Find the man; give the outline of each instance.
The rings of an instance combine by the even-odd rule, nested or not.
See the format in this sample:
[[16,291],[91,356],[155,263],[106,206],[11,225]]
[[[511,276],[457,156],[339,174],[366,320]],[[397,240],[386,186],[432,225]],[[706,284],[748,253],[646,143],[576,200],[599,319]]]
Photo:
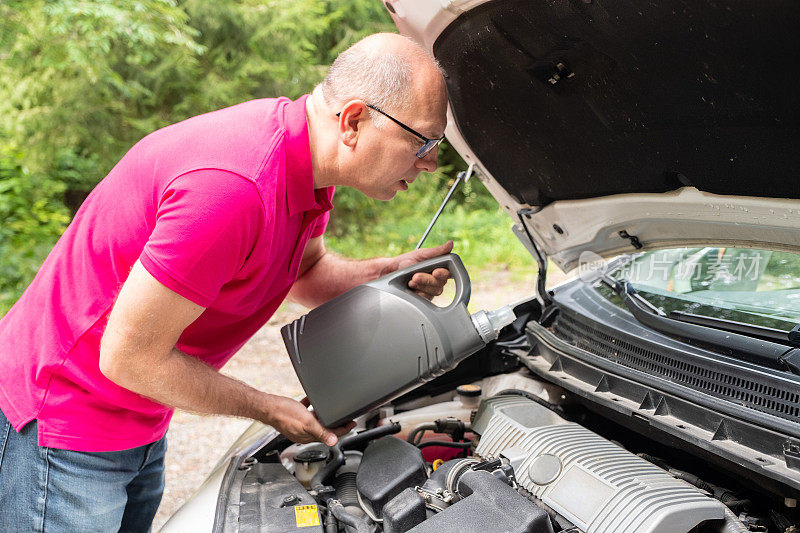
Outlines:
[[[92,192],[20,301],[0,323],[0,513],[0,528],[73,531],[148,530],[163,489],[164,435],[174,407],[202,413],[248,417],[269,424],[296,442],[321,441],[331,446],[349,427],[325,429],[300,402],[253,389],[217,371],[265,322],[286,296],[313,307],[354,286],[419,261],[451,251],[452,243],[395,257],[353,262],[327,252],[322,239],[334,186],[351,186],[376,199],[390,200],[422,171],[432,172],[446,123],[446,92],[440,71],[424,51],[398,35],[380,34],[366,38],[341,54],[320,86],[308,98],[253,101],[188,120],[156,132],[139,142]],[[414,276],[408,286],[428,298],[440,294],[450,272],[442,269]]]

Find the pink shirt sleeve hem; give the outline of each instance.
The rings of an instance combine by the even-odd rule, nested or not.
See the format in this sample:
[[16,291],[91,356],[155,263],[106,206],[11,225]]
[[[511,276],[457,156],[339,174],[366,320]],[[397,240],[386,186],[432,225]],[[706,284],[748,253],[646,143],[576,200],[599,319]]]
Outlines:
[[213,298],[193,289],[187,281],[181,279],[170,272],[162,266],[144,250],[139,259],[143,267],[161,284],[172,291],[200,306],[206,308],[212,303]]

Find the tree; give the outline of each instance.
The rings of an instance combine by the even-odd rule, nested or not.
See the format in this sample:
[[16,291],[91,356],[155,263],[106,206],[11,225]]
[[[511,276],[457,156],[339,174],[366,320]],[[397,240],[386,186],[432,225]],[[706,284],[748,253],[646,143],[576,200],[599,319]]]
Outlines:
[[[296,97],[311,91],[340,51],[369,33],[396,30],[381,1],[372,0],[138,0],[6,0],[0,3],[0,210],[4,224],[0,231],[0,310],[19,295],[67,223],[66,214],[75,211],[88,193],[134,143],[154,130],[189,117],[254,98],[283,96]],[[372,220],[379,210],[383,221],[425,215],[435,209],[452,174],[464,165],[456,153],[444,146],[441,161],[445,172],[415,183],[405,202],[393,203],[390,209],[354,191],[342,189],[336,195],[337,208],[330,229],[332,236],[366,237],[373,228]],[[456,196],[463,202],[483,205],[488,195],[473,181]]]
[[129,146],[152,129],[171,119],[170,90],[184,80],[192,79],[203,47],[193,39],[198,33],[187,25],[188,15],[170,0],[133,0],[118,3],[99,0],[32,1],[8,3],[4,6],[0,46],[4,57],[0,79],[0,127],[8,144],[24,148],[25,165],[33,171],[49,173],[68,162],[69,154],[94,162],[94,168],[80,168],[87,174],[77,177],[80,183],[68,183],[68,188],[91,188]]
[[10,306],[22,293],[32,278],[51,246],[63,231],[70,218],[67,209],[57,199],[64,190],[63,185],[42,175],[33,174],[23,167],[21,153],[0,147],[0,243],[0,316],[6,312]]

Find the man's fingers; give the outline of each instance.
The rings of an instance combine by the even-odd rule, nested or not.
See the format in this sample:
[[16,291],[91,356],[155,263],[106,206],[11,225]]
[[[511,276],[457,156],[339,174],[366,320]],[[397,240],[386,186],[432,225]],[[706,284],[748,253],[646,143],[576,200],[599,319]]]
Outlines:
[[337,435],[323,427],[315,420],[315,428],[311,433],[318,441],[323,443],[329,446],[334,446],[338,440]]
[[[420,272],[415,274],[408,283],[408,287],[424,298],[429,299],[442,294],[444,285],[451,276],[449,270],[445,268],[436,268],[429,274]],[[453,248],[453,241],[451,240],[439,246],[432,248],[425,248],[404,254],[398,263],[398,268],[405,268],[423,260],[441,256],[450,252]]]
[[441,281],[447,281],[451,276],[449,270],[442,268],[437,268],[432,273],[433,277]]
[[413,289],[413,292],[419,296],[428,300],[432,300],[433,298],[442,294],[444,290],[440,288],[438,289],[429,287],[424,290]]
[[416,273],[410,281],[409,285],[410,287],[420,289],[432,283],[433,278],[430,274],[422,273]]
[[330,446],[335,445],[338,440],[335,433],[323,427],[316,417],[316,414],[308,411],[309,399],[305,398],[299,401],[286,397],[281,396],[267,395],[270,399],[268,411],[269,415],[263,421],[272,426],[294,442],[303,443],[314,441],[318,441]]
[[[444,269],[436,269],[433,274],[419,273],[415,274],[410,281],[409,285],[412,289],[425,291],[438,294],[441,294],[443,288],[449,278],[449,272]],[[441,271],[445,271],[443,275]]]
[[451,252],[453,248],[453,242],[454,241],[450,240],[445,243],[439,246],[430,248],[422,248],[416,251],[417,259],[419,261],[426,259],[437,257]]
[[448,240],[447,242],[433,249],[438,251],[438,255],[443,255],[451,252],[453,248],[454,244],[452,240]]
[[411,266],[419,262],[444,255],[452,251],[453,247],[453,241],[449,241],[444,244],[437,247],[429,248],[423,248],[409,252],[397,257],[398,262],[396,268],[401,269]]

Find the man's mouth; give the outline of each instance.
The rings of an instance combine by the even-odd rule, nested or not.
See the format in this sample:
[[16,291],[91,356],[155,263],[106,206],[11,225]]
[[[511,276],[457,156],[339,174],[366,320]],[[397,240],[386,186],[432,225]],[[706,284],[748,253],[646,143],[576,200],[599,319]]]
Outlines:
[[400,180],[402,190],[408,190],[409,186],[409,182],[403,179]]

